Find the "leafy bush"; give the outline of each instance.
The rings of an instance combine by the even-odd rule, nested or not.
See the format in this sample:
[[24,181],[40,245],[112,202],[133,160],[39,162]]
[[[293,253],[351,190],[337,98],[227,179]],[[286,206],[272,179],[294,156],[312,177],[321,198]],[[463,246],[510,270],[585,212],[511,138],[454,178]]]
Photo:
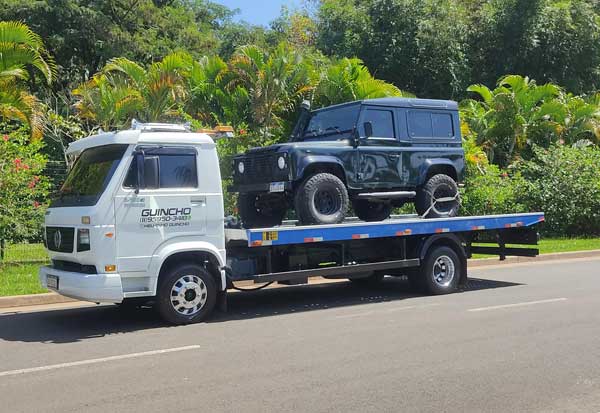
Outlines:
[[[0,132],[0,239],[8,241],[17,241],[38,237],[44,216],[44,201],[48,195],[49,185],[48,177],[41,176],[46,163],[46,157],[39,152],[42,146],[41,141],[29,140],[26,130],[21,129],[8,134]],[[5,125],[0,124],[0,130],[6,130]]]
[[559,145],[553,145],[547,150],[538,148],[534,150],[534,158],[517,166],[526,180],[519,197],[522,202],[531,210],[537,210],[545,212],[546,216],[545,232],[569,236],[596,235],[600,234],[600,149],[592,146],[586,147],[575,147]]

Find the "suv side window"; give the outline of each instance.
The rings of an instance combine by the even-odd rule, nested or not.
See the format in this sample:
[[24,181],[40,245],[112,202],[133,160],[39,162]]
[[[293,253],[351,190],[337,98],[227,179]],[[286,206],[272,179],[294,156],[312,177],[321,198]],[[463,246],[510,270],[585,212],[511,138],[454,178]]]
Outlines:
[[393,114],[393,110],[377,109],[372,109],[370,108],[365,111],[363,118],[363,136],[366,136],[364,129],[364,123],[371,122],[373,131],[372,136],[374,138],[380,138],[395,139],[395,132]]
[[411,138],[451,138],[455,136],[454,131],[452,115],[449,113],[434,112],[421,110],[411,110],[407,112],[409,133]]
[[[154,151],[150,150],[146,152],[148,155],[157,156],[159,160],[159,188],[193,188],[197,187],[198,183],[196,161],[196,154],[186,149],[160,148]],[[137,161],[134,156],[123,184],[125,188],[134,188],[137,180]],[[157,188],[147,188],[150,189],[159,189]]]

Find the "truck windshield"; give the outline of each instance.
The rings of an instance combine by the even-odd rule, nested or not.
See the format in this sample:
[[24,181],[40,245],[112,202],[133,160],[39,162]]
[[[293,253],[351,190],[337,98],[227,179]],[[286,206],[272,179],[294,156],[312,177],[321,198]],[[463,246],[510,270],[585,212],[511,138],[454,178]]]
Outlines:
[[360,105],[355,105],[345,106],[337,108],[313,112],[302,136],[302,140],[333,140],[340,139],[340,135],[345,135],[354,129],[359,113]]
[[66,180],[60,189],[55,195],[49,207],[86,206],[95,205],[110,181],[124,154],[128,145],[106,145],[84,150],[77,160],[67,176]]

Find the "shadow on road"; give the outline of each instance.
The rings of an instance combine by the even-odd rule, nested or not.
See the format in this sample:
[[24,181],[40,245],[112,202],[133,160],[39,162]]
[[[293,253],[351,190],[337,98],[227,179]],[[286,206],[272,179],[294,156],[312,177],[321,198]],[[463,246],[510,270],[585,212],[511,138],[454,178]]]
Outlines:
[[[208,322],[216,323],[333,308],[383,302],[400,301],[409,298],[422,296],[410,289],[408,282],[402,279],[386,279],[380,286],[370,288],[360,287],[346,281],[333,283],[317,284],[230,294],[227,313],[217,312]],[[52,343],[70,343],[105,336],[166,327],[152,308],[145,308],[125,311],[114,305],[103,305],[96,307],[89,307],[0,315],[0,340],[12,341]],[[468,285],[461,290],[464,292],[516,286],[521,284],[499,281],[471,278]]]

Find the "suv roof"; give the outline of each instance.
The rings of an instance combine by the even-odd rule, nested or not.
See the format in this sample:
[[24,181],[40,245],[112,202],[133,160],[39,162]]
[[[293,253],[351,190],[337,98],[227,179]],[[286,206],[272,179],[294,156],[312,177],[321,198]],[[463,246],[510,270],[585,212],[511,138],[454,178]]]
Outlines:
[[357,104],[364,104],[380,106],[393,107],[416,108],[444,109],[457,110],[458,106],[457,102],[449,100],[423,99],[415,98],[392,97],[388,97],[384,98],[368,99],[339,104],[313,110],[315,112]]

